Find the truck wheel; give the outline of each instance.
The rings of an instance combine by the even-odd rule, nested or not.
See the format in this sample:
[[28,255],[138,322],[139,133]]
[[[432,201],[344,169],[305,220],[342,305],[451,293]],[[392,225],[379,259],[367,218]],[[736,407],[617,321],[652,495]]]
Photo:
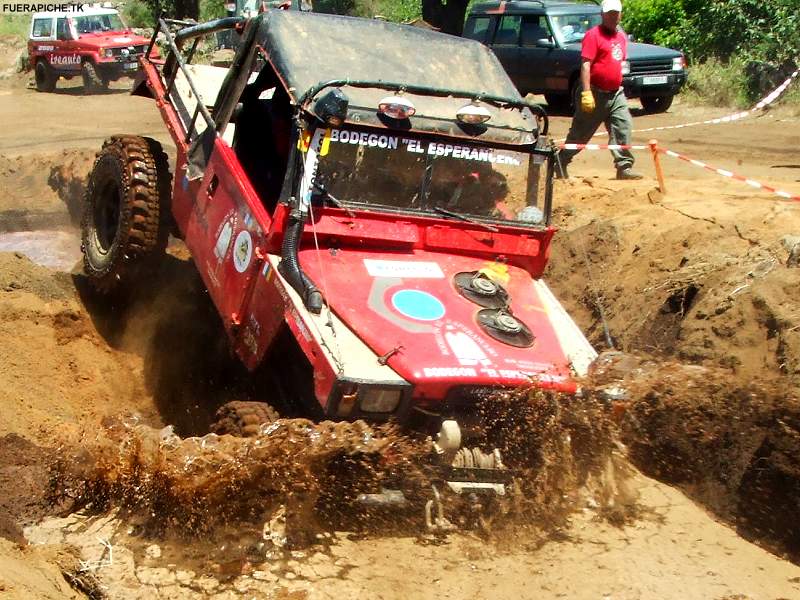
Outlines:
[[50,67],[45,60],[40,60],[36,62],[35,71],[35,81],[37,90],[41,92],[51,92],[55,89],[56,83],[56,78]]
[[88,60],[82,63],[81,68],[82,79],[83,79],[84,92],[88,94],[97,93],[107,90],[108,86],[108,82],[100,77],[95,66],[92,62]]
[[674,96],[654,96],[650,97],[643,97],[639,99],[645,112],[651,114],[658,113],[662,113],[668,110],[672,103]]
[[228,434],[240,437],[255,437],[259,435],[261,426],[266,423],[271,423],[280,417],[270,405],[262,402],[242,401],[234,401],[225,404],[216,411],[216,420],[212,427],[212,432],[221,435]]
[[114,136],[106,141],[97,156],[87,184],[82,222],[82,250],[84,254],[84,270],[94,288],[102,292],[119,291],[154,267],[166,248],[170,219],[170,189],[171,179],[167,157],[159,143],[152,139],[135,136]]

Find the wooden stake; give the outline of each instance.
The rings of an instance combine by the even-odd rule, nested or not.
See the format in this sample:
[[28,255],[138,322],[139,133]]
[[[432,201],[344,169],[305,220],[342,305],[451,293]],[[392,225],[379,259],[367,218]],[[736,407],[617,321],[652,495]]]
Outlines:
[[651,139],[648,143],[650,147],[657,177],[659,190],[662,194],[666,194],[666,190],[664,182],[664,178],[662,168],[660,162],[660,158],[656,139]]

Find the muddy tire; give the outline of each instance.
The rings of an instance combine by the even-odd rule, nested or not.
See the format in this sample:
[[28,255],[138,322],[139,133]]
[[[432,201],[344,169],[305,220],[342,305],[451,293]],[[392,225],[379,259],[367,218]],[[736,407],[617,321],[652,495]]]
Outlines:
[[94,64],[90,61],[84,61],[81,66],[81,73],[83,81],[84,93],[89,94],[99,93],[107,90],[109,83],[100,77]]
[[227,434],[242,437],[255,437],[259,434],[261,425],[277,420],[279,416],[273,408],[264,402],[234,401],[225,404],[216,411],[216,420],[212,427],[212,431],[219,435]]
[[40,60],[36,62],[35,69],[35,81],[37,91],[44,92],[50,92],[54,91],[56,84],[56,77],[48,63],[44,60]]
[[134,136],[114,136],[106,141],[97,156],[87,184],[82,222],[82,250],[84,254],[84,270],[94,288],[103,293],[123,290],[155,268],[166,247],[170,221],[170,176],[168,160],[160,144],[152,139]]

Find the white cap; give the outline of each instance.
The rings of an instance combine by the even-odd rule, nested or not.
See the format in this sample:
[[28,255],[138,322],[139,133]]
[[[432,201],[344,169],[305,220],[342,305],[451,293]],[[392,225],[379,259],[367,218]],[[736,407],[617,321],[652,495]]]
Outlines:
[[613,11],[620,12],[622,11],[622,5],[621,0],[603,0],[601,6],[601,12],[605,13]]

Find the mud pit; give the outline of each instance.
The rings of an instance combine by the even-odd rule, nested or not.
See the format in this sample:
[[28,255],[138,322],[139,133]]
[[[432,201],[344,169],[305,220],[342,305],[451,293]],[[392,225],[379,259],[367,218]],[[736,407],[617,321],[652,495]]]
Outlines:
[[[680,598],[800,598],[800,569],[778,555],[796,558],[798,479],[797,407],[799,311],[795,298],[800,270],[788,267],[790,249],[783,239],[800,234],[797,208],[685,167],[666,165],[670,194],[652,192],[653,181],[632,184],[613,182],[606,154],[581,155],[572,172],[579,177],[557,187],[560,226],[547,280],[599,349],[605,346],[600,306],[614,344],[626,351],[651,354],[655,359],[631,359],[616,372],[630,393],[627,399],[590,405],[615,421],[633,465],[625,465],[620,447],[600,435],[592,445],[577,441],[593,430],[571,403],[533,396],[527,413],[540,426],[532,459],[532,503],[495,525],[488,539],[467,531],[438,539],[424,535],[420,514],[321,514],[303,520],[312,543],[296,550],[281,544],[281,520],[307,514],[304,492],[318,484],[310,469],[364,444],[400,444],[410,458],[419,450],[395,437],[349,432],[334,453],[302,453],[304,436],[327,431],[306,424],[293,448],[302,450],[296,463],[280,456],[248,463],[260,454],[246,441],[203,437],[217,405],[253,394],[256,385],[229,356],[219,323],[181,249],[168,260],[162,280],[132,307],[106,307],[94,302],[64,256],[54,270],[30,262],[51,258],[52,240],[75,240],[74,223],[83,174],[103,136],[120,131],[120,112],[101,119],[80,135],[67,131],[56,143],[34,133],[21,148],[12,127],[2,140],[0,238],[12,252],[0,255],[0,406],[0,484],[10,491],[0,503],[0,534],[27,547],[0,540],[0,591],[11,597],[234,597],[299,598],[373,596],[381,597]],[[665,141],[709,161],[736,160],[752,176],[796,191],[797,172],[772,166],[791,164],[793,114],[775,112],[724,131],[710,144],[708,130],[684,131]],[[21,98],[56,116],[55,97],[11,88],[0,103]],[[150,107],[113,94],[104,99],[140,116],[143,134],[154,124]],[[636,119],[639,127],[710,116],[681,106],[666,115]],[[57,106],[77,110],[96,100],[65,93]],[[261,469],[279,468],[294,475],[275,478]],[[774,142],[753,148],[756,133]],[[193,456],[205,457],[207,469],[189,460]],[[240,498],[224,511],[221,498]],[[556,133],[569,122],[555,118]],[[171,437],[168,424],[186,440]],[[755,540],[774,555],[744,540]]]

